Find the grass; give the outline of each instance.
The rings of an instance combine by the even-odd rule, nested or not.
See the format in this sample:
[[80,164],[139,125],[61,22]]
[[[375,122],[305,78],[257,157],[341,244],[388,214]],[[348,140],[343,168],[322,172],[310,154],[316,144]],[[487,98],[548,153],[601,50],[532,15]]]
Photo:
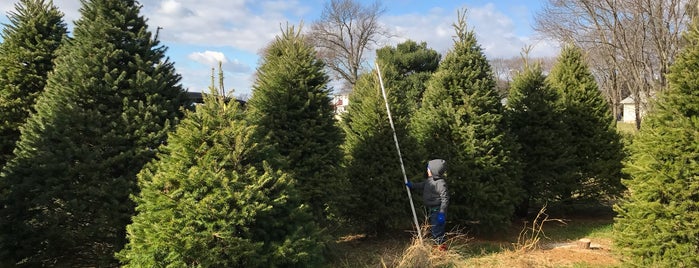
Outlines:
[[637,130],[634,122],[617,122],[617,129],[620,133],[625,134],[630,134],[632,135],[637,133],[638,132],[638,128]]
[[[408,230],[394,233],[381,238],[373,238],[360,235],[347,236],[338,241],[336,250],[340,253],[325,267],[508,267],[573,267],[577,268],[594,267],[615,267],[620,264],[610,250],[611,244],[613,219],[611,215],[568,219],[550,219],[542,215],[531,222],[513,223],[513,227],[498,238],[473,237],[458,231],[449,233],[449,251],[436,251],[427,239],[423,239],[422,245]],[[572,245],[581,238],[590,238],[597,248],[590,250],[576,249]]]
[[550,226],[545,233],[547,237],[554,241],[567,241],[576,240],[582,238],[612,239],[612,225],[613,221],[610,219],[580,219],[578,220],[573,220],[569,221],[565,224],[561,224],[554,226]]

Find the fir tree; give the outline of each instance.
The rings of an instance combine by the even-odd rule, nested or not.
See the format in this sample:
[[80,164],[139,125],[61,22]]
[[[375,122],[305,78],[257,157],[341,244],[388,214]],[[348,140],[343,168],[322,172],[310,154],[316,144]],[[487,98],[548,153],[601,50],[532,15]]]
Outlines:
[[47,76],[54,66],[53,61],[56,55],[56,51],[67,33],[66,25],[63,20],[63,15],[52,3],[41,0],[21,0],[15,6],[15,11],[8,14],[10,24],[5,26],[2,33],[3,43],[0,43],[0,170],[9,159],[20,135],[19,126],[25,122],[29,114],[33,112],[32,108],[36,98],[44,89]]
[[622,181],[629,190],[623,201],[615,209],[618,214],[614,226],[615,244],[628,266],[643,267],[699,267],[699,229],[696,225],[699,221],[699,139],[699,59],[699,22],[695,19],[685,36],[687,44],[683,51],[679,54],[668,75],[669,89],[659,94],[652,108],[646,116],[641,129],[630,147],[630,154],[625,170],[632,178]]
[[[433,73],[437,70],[441,56],[437,51],[427,48],[427,44],[423,42],[419,44],[411,40],[408,40],[393,47],[389,46],[379,49],[376,52],[378,61],[384,66],[382,70],[384,76],[384,80],[391,81],[395,85],[391,85],[397,89],[393,94],[399,94],[399,100],[405,99],[404,103],[397,103],[395,104],[405,105],[409,112],[407,116],[409,120],[420,105],[426,86],[427,82]],[[392,108],[398,111],[403,108],[400,105]]]
[[525,216],[532,202],[537,205],[541,205],[558,201],[568,188],[571,182],[564,179],[571,177],[567,172],[570,168],[571,160],[566,137],[568,133],[563,122],[558,93],[550,87],[539,65],[529,66],[525,61],[525,67],[523,71],[515,76],[511,84],[506,113],[509,123],[510,129],[515,136],[520,148],[520,154],[523,168],[522,181],[526,195],[518,209],[519,216]]
[[[352,201],[347,204],[345,214],[369,234],[380,234],[390,228],[400,226],[410,222],[410,209],[400,164],[379,81],[376,73],[361,75],[350,96],[350,102],[341,122],[345,133],[345,142],[343,146],[345,153],[345,165],[347,177],[351,182],[349,186],[349,196]],[[405,104],[406,99],[395,93],[401,90],[390,79],[384,81],[401,150],[407,174],[415,174],[422,170],[416,142],[408,135],[405,117],[405,109],[402,114],[392,108]],[[392,69],[385,65],[386,69]]]
[[430,158],[441,158],[446,160],[449,166],[447,178],[451,195],[447,218],[453,220],[480,221],[475,229],[486,231],[501,228],[508,225],[516,204],[521,200],[520,173],[519,162],[512,156],[517,152],[517,147],[507,130],[501,102],[495,89],[495,81],[489,64],[476,40],[474,33],[466,29],[465,12],[459,12],[458,22],[454,25],[456,33],[453,48],[445,56],[438,69],[429,82],[421,106],[411,124],[415,136],[428,153]]
[[294,180],[288,175],[272,168],[264,159],[279,160],[264,146],[253,139],[254,128],[247,123],[237,101],[227,101],[212,91],[204,96],[204,105],[196,105],[196,112],[189,112],[168,139],[168,144],[163,147],[157,160],[149,164],[139,174],[140,194],[135,197],[137,214],[128,228],[129,243],[118,255],[125,267],[311,267],[321,261],[318,229],[306,207],[299,203],[298,195],[294,190]]
[[313,47],[294,27],[289,27],[267,47],[254,84],[252,95],[247,107],[251,121],[259,126],[259,135],[266,137],[265,143],[273,144],[286,160],[284,170],[292,173],[298,181],[298,188],[305,204],[309,205],[317,221],[324,221],[333,211],[335,197],[341,197],[340,191],[344,188],[337,166],[342,157],[340,146],[342,140],[341,131],[336,125],[328,84],[329,78],[324,72],[324,64],[317,57]]
[[[401,168],[377,73],[361,75],[351,94],[347,112],[343,116],[342,125],[346,138],[343,146],[345,153],[345,165],[347,176],[351,181],[349,194],[352,201],[348,203],[346,214],[367,232],[373,234],[381,234],[387,229],[403,226],[410,221],[410,210],[405,188],[403,184]],[[410,177],[423,171],[424,159],[415,139],[407,131],[409,120],[419,104],[418,96],[422,96],[427,78],[436,70],[440,56],[436,51],[427,49],[425,42],[420,45],[412,41],[407,41],[394,47],[387,46],[377,51],[377,61],[379,65],[397,135],[406,172]]]
[[30,117],[22,130],[15,157],[7,164],[0,175],[4,206],[0,209],[2,241],[0,252],[2,259],[34,266],[42,265],[61,266],[106,266],[116,262],[114,255],[126,242],[125,227],[130,221],[134,206],[128,197],[136,191],[136,174],[154,155],[174,120],[180,116],[185,97],[172,63],[164,59],[165,48],[152,39],[144,18],[139,15],[140,7],[135,0],[94,0],[83,2],[80,19],[75,22],[74,39],[60,48],[54,71],[49,75],[45,92],[37,99],[36,112]]
[[563,198],[568,199],[572,198],[594,200],[599,198],[619,195],[623,189],[621,182],[622,175],[623,145],[617,132],[609,105],[599,89],[587,65],[584,61],[581,49],[573,46],[565,46],[555,65],[548,76],[548,80],[561,95],[564,111],[563,119],[570,134],[566,145],[573,154],[571,178],[565,178],[570,186]]

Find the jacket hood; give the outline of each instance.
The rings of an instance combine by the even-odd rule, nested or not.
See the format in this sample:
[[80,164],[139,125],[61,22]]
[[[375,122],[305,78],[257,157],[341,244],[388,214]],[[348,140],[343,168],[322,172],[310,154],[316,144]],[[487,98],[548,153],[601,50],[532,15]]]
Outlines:
[[444,178],[445,173],[447,168],[446,165],[446,161],[442,159],[433,159],[428,162],[428,166],[427,167],[430,171],[432,174],[433,179],[437,179]]

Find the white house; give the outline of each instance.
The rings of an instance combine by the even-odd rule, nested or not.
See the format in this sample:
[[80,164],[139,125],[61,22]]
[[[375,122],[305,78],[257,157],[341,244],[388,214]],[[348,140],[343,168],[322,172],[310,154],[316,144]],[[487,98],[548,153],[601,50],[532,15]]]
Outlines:
[[347,106],[349,103],[349,95],[347,94],[338,94],[333,96],[332,103],[336,117],[340,117],[338,116],[346,111]]
[[[622,106],[622,116],[621,121],[624,122],[635,122],[636,117],[635,106],[635,100],[630,96],[621,101],[620,103]],[[645,113],[644,105],[641,105],[641,107],[639,107],[640,111],[640,116],[643,117]]]

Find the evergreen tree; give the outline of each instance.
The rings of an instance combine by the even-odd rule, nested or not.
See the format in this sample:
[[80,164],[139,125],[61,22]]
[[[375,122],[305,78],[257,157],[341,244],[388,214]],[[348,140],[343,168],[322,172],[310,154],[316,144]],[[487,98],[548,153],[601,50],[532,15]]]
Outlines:
[[618,214],[614,226],[615,244],[629,266],[642,267],[699,267],[699,229],[697,225],[699,218],[699,139],[699,71],[696,66],[699,62],[699,23],[696,18],[685,35],[687,44],[683,51],[679,54],[668,75],[669,89],[659,94],[651,110],[646,116],[642,127],[630,147],[630,154],[625,170],[632,178],[622,181],[629,190],[623,201],[614,208]]
[[292,173],[298,181],[298,188],[305,204],[309,205],[316,220],[324,221],[333,211],[335,197],[340,197],[343,185],[338,164],[342,158],[340,147],[342,141],[341,130],[337,127],[328,86],[329,77],[324,73],[324,64],[317,57],[313,47],[294,27],[289,27],[267,47],[254,84],[252,95],[247,107],[251,121],[259,126],[259,135],[266,137],[265,143],[273,144],[286,160],[284,170]]
[[56,51],[67,33],[66,25],[63,20],[63,15],[52,3],[41,0],[21,0],[15,6],[15,11],[8,14],[10,24],[5,26],[2,33],[3,41],[0,45],[0,170],[10,158],[20,134],[19,128],[33,111],[32,107],[36,98],[44,89],[47,76],[54,66],[53,61],[56,55]]
[[[343,147],[345,154],[345,165],[347,176],[351,181],[349,194],[352,201],[348,203],[346,214],[367,233],[380,234],[387,229],[403,226],[410,221],[410,207],[402,181],[402,172],[378,77],[376,73],[361,75],[351,94],[347,112],[343,116],[342,125],[346,138]],[[409,135],[407,128],[412,114],[416,110],[427,79],[437,68],[440,56],[436,51],[428,49],[425,43],[419,44],[409,40],[394,47],[388,46],[377,51],[377,58],[390,107],[406,173],[410,176],[424,172],[424,159],[415,139]]]
[[453,48],[445,56],[438,69],[429,82],[421,106],[412,122],[413,133],[431,158],[441,158],[446,160],[449,166],[447,178],[451,195],[447,218],[459,221],[463,220],[480,222],[474,229],[485,231],[497,229],[508,225],[516,204],[521,201],[522,193],[520,185],[520,165],[514,156],[517,150],[516,144],[507,130],[501,102],[495,89],[495,82],[490,65],[477,42],[473,32],[466,29],[465,11],[459,13],[458,21],[454,26],[456,33]]
[[204,96],[204,105],[196,105],[196,111],[188,113],[168,139],[168,144],[163,147],[157,160],[147,165],[139,174],[140,194],[134,198],[137,214],[128,228],[129,243],[118,255],[125,267],[311,267],[321,262],[318,229],[306,207],[299,203],[298,195],[294,190],[294,181],[289,175],[273,169],[264,159],[278,160],[267,148],[253,139],[254,128],[245,121],[237,101],[227,101],[213,92]]
[[[437,51],[427,48],[427,44],[423,42],[419,44],[411,40],[408,40],[393,47],[389,46],[376,50],[377,60],[381,63],[384,80],[392,82],[397,90],[391,94],[399,94],[399,100],[406,99],[403,104],[395,103],[405,105],[408,110],[408,119],[412,116],[420,105],[426,86],[427,82],[433,73],[437,70],[441,56]],[[391,107],[397,111],[401,110],[401,106]]]
[[547,78],[554,88],[559,91],[563,103],[565,124],[570,134],[566,145],[573,154],[571,178],[566,178],[570,186],[564,199],[572,198],[594,200],[607,196],[617,196],[624,190],[621,184],[622,173],[623,145],[616,129],[609,105],[599,89],[587,65],[584,61],[581,49],[573,46],[565,46]]
[[571,177],[567,172],[570,168],[571,160],[566,141],[567,131],[563,122],[558,93],[547,84],[539,64],[530,67],[525,61],[525,67],[523,71],[515,76],[511,84],[506,113],[509,123],[510,129],[515,136],[520,148],[520,154],[523,168],[522,181],[526,195],[518,209],[518,214],[525,217],[532,202],[538,205],[560,201],[561,195],[565,193],[571,183],[564,179]]
[[135,208],[128,196],[136,191],[136,174],[154,155],[159,145],[165,141],[167,131],[179,116],[186,97],[172,64],[165,59],[165,48],[152,39],[144,18],[139,15],[140,7],[135,0],[93,0],[83,2],[80,19],[75,22],[74,39],[60,48],[54,71],[49,75],[46,89],[37,100],[36,111],[23,127],[14,158],[8,162],[0,175],[0,189],[3,193],[0,227],[0,259],[32,266],[107,266],[116,262],[114,255],[126,242],[125,229]]
[[[360,76],[351,94],[348,108],[341,121],[346,136],[344,145],[346,174],[350,181],[349,188],[349,196],[352,201],[347,204],[345,214],[365,231],[371,234],[380,234],[390,228],[402,226],[410,222],[410,209],[403,180],[403,176],[394,140],[378,78],[377,73],[367,73]],[[405,110],[401,112],[392,109],[406,102],[406,98],[401,98],[398,87],[390,79],[384,81],[401,150],[407,174],[415,174],[421,171],[421,161],[416,142],[408,135]],[[382,66],[386,69],[392,69],[388,66]]]

